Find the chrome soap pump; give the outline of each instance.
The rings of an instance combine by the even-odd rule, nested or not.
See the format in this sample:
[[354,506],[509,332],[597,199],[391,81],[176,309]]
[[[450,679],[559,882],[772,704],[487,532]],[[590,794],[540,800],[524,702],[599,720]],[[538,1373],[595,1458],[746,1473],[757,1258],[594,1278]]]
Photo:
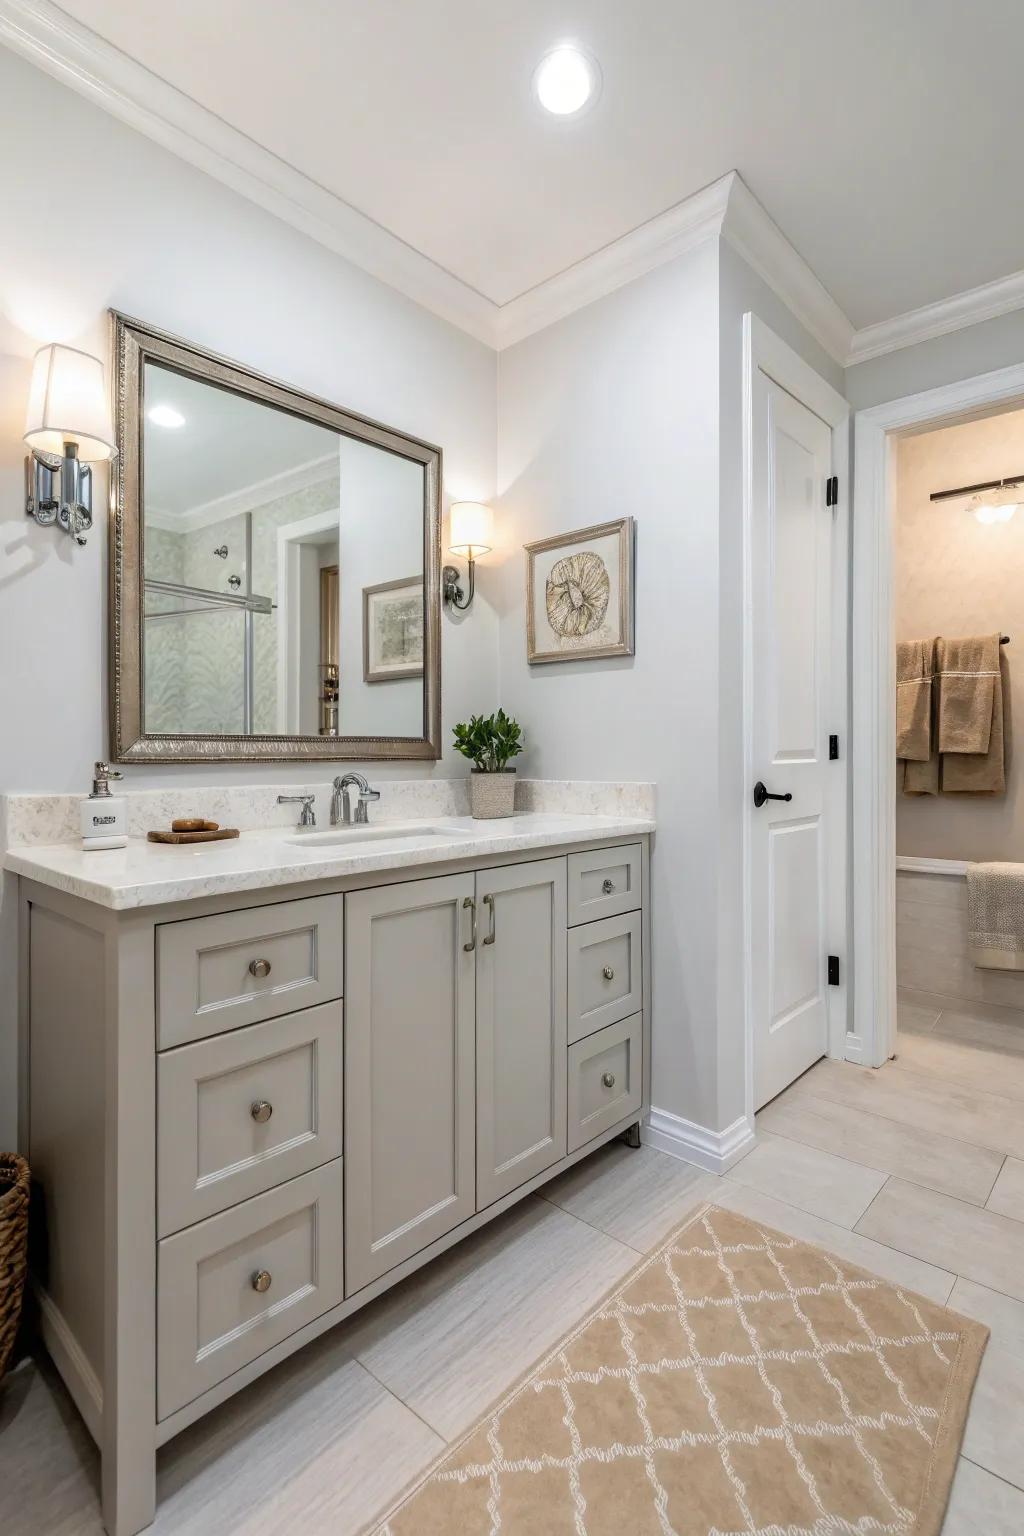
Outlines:
[[99,760],[94,766],[94,775],[91,794],[80,803],[82,841],[83,851],[109,849],[126,847],[128,842],[126,827],[126,805],[123,797],[111,795],[109,785],[111,779],[119,780],[124,776]]

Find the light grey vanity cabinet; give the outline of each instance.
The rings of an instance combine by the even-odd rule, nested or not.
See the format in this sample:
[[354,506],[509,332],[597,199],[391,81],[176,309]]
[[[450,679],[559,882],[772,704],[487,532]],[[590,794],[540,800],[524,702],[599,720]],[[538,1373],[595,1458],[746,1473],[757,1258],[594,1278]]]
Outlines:
[[482,1209],[566,1155],[566,860],[552,859],[480,872],[476,879],[479,930],[476,971],[477,1129],[476,1173],[477,1207]]
[[281,1360],[616,1135],[637,1125],[649,1103],[649,883],[647,842],[635,836],[597,846],[594,837],[542,851],[470,852],[442,864],[343,875],[118,910],[21,875],[24,1148],[44,1193],[49,1259],[35,1279],[44,1341],[102,1452],[104,1521],[111,1536],[136,1536],[154,1517],[156,1449]]
[[349,1296],[455,1227],[475,1211],[474,1148],[475,1122],[475,952],[472,946],[475,881],[471,873],[401,883],[353,893],[346,898],[347,945],[345,1074],[346,1176],[345,1290]]

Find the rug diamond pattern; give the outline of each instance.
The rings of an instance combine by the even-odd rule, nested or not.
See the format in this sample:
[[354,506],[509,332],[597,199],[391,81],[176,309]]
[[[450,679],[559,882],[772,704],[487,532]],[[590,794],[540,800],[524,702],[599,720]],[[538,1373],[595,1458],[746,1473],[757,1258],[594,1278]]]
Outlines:
[[674,1536],[817,1536],[838,1531],[903,1536],[915,1531],[949,1391],[968,1322],[822,1251],[711,1206],[684,1226],[423,1478],[379,1530],[385,1536],[536,1532],[548,1536]]

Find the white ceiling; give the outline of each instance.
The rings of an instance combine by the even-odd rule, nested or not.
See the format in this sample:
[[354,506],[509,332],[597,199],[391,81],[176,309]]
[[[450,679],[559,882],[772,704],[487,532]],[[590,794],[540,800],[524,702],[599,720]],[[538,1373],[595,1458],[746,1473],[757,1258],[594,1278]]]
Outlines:
[[[234,504],[242,492],[262,493],[264,501],[284,492],[274,484],[278,478],[310,465],[310,479],[323,479],[338,472],[338,436],[335,432],[255,401],[149,363],[144,377],[146,493],[146,509],[163,520],[179,520],[184,516],[201,525],[219,513],[216,504],[229,496]],[[152,423],[147,412],[159,405],[170,406],[186,419],[181,427],[169,428]],[[225,506],[221,515],[232,515],[239,507]]]
[[[1024,6],[1013,0],[561,0],[250,0],[62,0],[61,9],[497,304],[507,303],[735,168],[858,329],[1024,269],[1024,201],[1019,197],[1024,121],[1020,61],[1024,47]],[[574,122],[543,115],[530,93],[533,68],[552,43],[575,38],[598,58],[605,82],[597,106]]]

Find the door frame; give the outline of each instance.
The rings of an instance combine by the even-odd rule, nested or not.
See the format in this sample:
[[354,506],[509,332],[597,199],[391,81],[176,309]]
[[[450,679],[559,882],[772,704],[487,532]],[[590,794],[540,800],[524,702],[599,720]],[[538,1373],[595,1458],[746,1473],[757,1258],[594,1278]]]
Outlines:
[[752,987],[753,957],[751,859],[752,842],[753,726],[754,656],[752,614],[752,537],[754,498],[753,395],[756,372],[760,371],[831,427],[833,474],[838,476],[838,501],[833,515],[831,663],[830,680],[834,718],[840,737],[840,762],[826,789],[826,809],[829,823],[828,872],[829,926],[840,955],[840,986],[827,988],[828,1024],[828,1056],[844,1060],[850,1053],[846,1018],[852,944],[848,887],[848,786],[850,765],[848,715],[849,633],[848,627],[850,403],[752,312],[743,317],[743,871],[743,967],[746,1118],[751,1129],[754,1124],[754,1024]]
[[894,684],[895,671],[894,576],[894,457],[896,440],[1024,406],[1024,365],[1016,365],[859,410],[854,419],[855,484],[852,559],[852,783],[853,845],[857,852],[853,865],[854,965],[854,1032],[861,1053],[854,1058],[877,1068],[894,1053],[896,1026],[895,895],[896,878],[895,823],[896,783]]

